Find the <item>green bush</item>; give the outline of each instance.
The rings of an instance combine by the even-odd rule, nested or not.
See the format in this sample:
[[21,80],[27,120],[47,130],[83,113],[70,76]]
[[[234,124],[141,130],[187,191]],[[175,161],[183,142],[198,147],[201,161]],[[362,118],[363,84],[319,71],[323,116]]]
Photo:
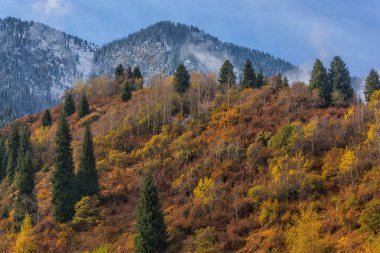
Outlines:
[[99,200],[95,197],[90,197],[86,196],[76,203],[75,208],[75,215],[72,222],[72,226],[77,230],[79,231],[84,230],[84,231],[98,224],[98,212]]
[[368,231],[372,231],[376,233],[380,232],[380,200],[374,199],[373,199],[365,205],[365,209],[362,212],[359,219],[359,222],[362,227],[363,230]]
[[303,195],[303,196],[310,197],[316,199],[320,197],[322,195],[326,193],[325,182],[325,177],[314,174],[312,174],[307,176],[304,180],[301,185],[301,191]]

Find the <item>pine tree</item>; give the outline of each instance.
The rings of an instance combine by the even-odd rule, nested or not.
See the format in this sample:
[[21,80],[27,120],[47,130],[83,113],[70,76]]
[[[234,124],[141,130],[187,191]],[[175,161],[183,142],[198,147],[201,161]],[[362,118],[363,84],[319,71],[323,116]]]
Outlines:
[[14,124],[11,127],[11,133],[8,140],[7,151],[7,155],[8,161],[7,159],[6,176],[8,177],[10,181],[13,181],[17,164],[18,153],[19,147],[19,129],[18,125]]
[[77,180],[78,198],[81,199],[82,197],[95,195],[99,193],[99,189],[98,176],[96,168],[96,162],[94,154],[92,136],[90,126],[86,126],[86,127],[83,139],[82,148],[82,153],[80,159],[79,167],[77,175]]
[[260,71],[259,71],[256,76],[256,84],[255,88],[261,88],[265,83],[265,78],[262,72]]
[[139,66],[135,66],[133,70],[133,72],[132,76],[134,79],[138,79],[143,78],[143,77],[140,70]]
[[138,207],[137,214],[137,223],[136,227],[137,231],[137,235],[135,241],[135,247],[138,252],[147,253],[155,253],[164,252],[167,244],[167,234],[163,216],[156,187],[154,181],[153,177],[149,172],[144,176],[144,180],[140,190],[140,194]]
[[34,191],[34,171],[31,154],[27,150],[26,154],[21,157],[19,157],[19,161],[17,177],[17,189],[18,189],[15,206],[14,220],[13,224],[15,231],[19,231],[21,223],[24,219],[26,214],[34,216],[37,212],[37,201],[33,191]]
[[133,71],[131,66],[128,66],[126,70],[125,71],[125,75],[127,79],[133,79]]
[[18,235],[16,240],[15,247],[13,252],[18,253],[32,253],[36,252],[35,245],[33,240],[32,227],[31,220],[29,215],[26,215],[21,227],[21,231]]
[[50,110],[46,109],[48,110],[45,110],[45,112],[42,118],[42,126],[47,127],[52,125],[52,119],[51,115]]
[[243,75],[242,86],[245,88],[251,88],[256,87],[256,76],[255,71],[252,64],[249,60],[247,60],[244,67]]
[[221,68],[219,73],[219,77],[218,82],[219,80],[219,86],[222,91],[225,91],[235,85],[236,79],[235,75],[233,71],[234,67],[230,61],[228,60],[226,60],[223,64]]
[[324,100],[326,105],[330,105],[332,97],[332,92],[333,88],[330,82],[329,81],[327,71],[322,62],[318,59],[317,59],[314,64],[313,69],[311,74],[311,78],[309,83],[309,87],[311,90],[315,89],[319,89],[319,96]]
[[80,100],[78,108],[78,115],[81,119],[82,118],[89,114],[90,112],[90,110],[86,94],[83,94]]
[[5,139],[1,137],[0,138],[0,182],[4,179],[6,175],[7,157],[6,150]]
[[375,90],[380,90],[380,79],[379,75],[377,71],[373,69],[371,69],[370,72],[365,81],[364,93],[366,101],[368,103],[372,94]]
[[127,80],[124,85],[123,94],[122,92],[121,99],[126,102],[130,100],[132,97],[132,91],[130,83]]
[[343,97],[344,101],[347,105],[352,98],[354,93],[354,91],[351,85],[351,80],[349,71],[346,65],[339,56],[335,56],[332,61],[330,66],[329,73],[329,78],[330,84],[333,88],[333,91],[338,91]]
[[76,109],[75,110],[75,105],[72,94],[70,93],[68,93],[65,98],[64,106],[63,110],[66,115],[66,116],[70,116],[74,113]]
[[124,71],[125,71],[123,66],[124,65],[120,64],[115,68],[115,78],[119,78],[123,76],[124,75]]
[[190,85],[190,75],[187,70],[185,66],[186,65],[180,64],[177,68],[176,72],[174,74],[175,79],[174,84],[175,91],[179,93],[181,95],[183,95],[189,87]]
[[65,114],[61,114],[59,119],[56,137],[55,160],[55,170],[53,173],[52,183],[53,187],[52,192],[52,200],[55,222],[66,222],[72,219],[74,212],[75,199],[76,200],[74,168],[73,164],[71,142],[72,139],[68,122]]

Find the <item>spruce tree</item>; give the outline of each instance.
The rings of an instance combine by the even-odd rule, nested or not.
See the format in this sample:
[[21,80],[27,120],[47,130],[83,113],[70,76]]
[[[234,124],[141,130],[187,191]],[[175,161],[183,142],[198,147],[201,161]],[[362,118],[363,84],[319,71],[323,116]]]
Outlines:
[[51,115],[50,110],[46,109],[48,110],[45,110],[45,112],[42,118],[42,126],[47,127],[52,125],[52,119]]
[[80,158],[79,167],[77,174],[77,179],[78,199],[81,199],[82,197],[95,195],[99,193],[99,189],[98,176],[96,168],[96,162],[94,154],[92,136],[90,126],[87,125],[85,131],[83,139],[82,148],[82,153]]
[[144,176],[144,180],[140,190],[140,194],[137,213],[137,223],[136,227],[137,231],[137,235],[135,241],[135,247],[138,252],[145,253],[155,253],[164,252],[166,248],[167,242],[167,234],[163,216],[156,187],[154,181],[153,177],[149,172]]
[[243,75],[242,86],[245,88],[251,88],[256,87],[256,76],[255,71],[252,64],[249,60],[247,60],[244,67]]
[[377,71],[373,69],[371,69],[370,72],[365,81],[364,93],[366,101],[367,102],[369,102],[372,94],[375,90],[380,90],[380,79],[379,75]]
[[125,75],[127,79],[133,79],[133,71],[131,66],[128,66],[126,70],[125,71]]
[[311,78],[309,82],[309,87],[311,90],[315,89],[319,89],[319,96],[325,101],[325,105],[329,105],[331,102],[332,97],[332,92],[333,88],[329,80],[328,76],[327,71],[322,62],[318,59],[317,59],[314,64],[313,69],[311,74]]
[[144,77],[142,75],[139,67],[138,65],[134,67],[132,76],[133,76],[134,79],[139,79]]
[[174,84],[175,91],[181,95],[183,95],[189,87],[190,85],[190,75],[187,70],[185,66],[186,65],[180,64],[177,68],[176,72],[174,74],[175,79]]
[[83,94],[80,100],[78,108],[78,115],[81,119],[82,118],[89,114],[90,112],[90,110],[86,94]]
[[66,116],[70,116],[74,113],[76,109],[75,110],[75,105],[72,94],[70,93],[69,93],[65,96],[65,100],[63,110],[66,115]]
[[130,100],[132,97],[132,91],[130,83],[127,80],[124,85],[123,94],[122,92],[121,99],[126,102]]
[[58,122],[58,126],[56,136],[55,159],[54,158],[55,168],[52,179],[52,201],[54,216],[56,222],[66,222],[72,219],[74,212],[74,207],[76,198],[74,168],[72,156],[71,139],[72,141],[69,124],[68,123],[65,114],[61,114]]
[[220,70],[219,75],[218,82],[219,80],[219,87],[221,91],[225,91],[229,89],[236,84],[236,79],[235,75],[233,71],[234,67],[230,61],[228,60],[226,60],[223,64]]
[[351,99],[352,99],[354,92],[354,91],[351,85],[351,80],[349,71],[346,65],[343,61],[340,56],[335,56],[332,61],[330,66],[329,73],[329,79],[330,83],[333,88],[333,91],[336,91],[342,95],[345,103],[348,104]]
[[11,133],[8,139],[7,150],[7,160],[6,175],[11,182],[12,182],[14,177],[17,164],[19,145],[19,128],[17,124],[13,124],[11,127]]
[[21,224],[24,219],[26,214],[31,215],[34,219],[37,212],[37,200],[34,194],[34,171],[31,154],[29,150],[21,157],[19,157],[19,162],[17,176],[17,193],[15,205],[15,209],[13,226],[15,231],[19,231]]
[[7,158],[6,147],[5,143],[6,143],[4,138],[2,137],[0,137],[0,182],[5,178],[6,174]]
[[124,71],[125,71],[123,66],[124,65],[120,64],[115,68],[115,78],[119,78],[123,76],[124,75]]
[[255,88],[261,88],[265,83],[265,78],[262,72],[260,71],[259,71],[256,76],[256,83]]

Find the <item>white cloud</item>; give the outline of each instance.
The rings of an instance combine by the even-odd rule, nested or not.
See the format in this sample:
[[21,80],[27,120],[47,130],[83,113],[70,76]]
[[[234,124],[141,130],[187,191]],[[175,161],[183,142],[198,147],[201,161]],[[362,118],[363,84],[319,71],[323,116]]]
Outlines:
[[45,15],[50,16],[56,15],[60,16],[64,16],[70,12],[72,8],[71,4],[68,2],[64,0],[40,0],[36,2],[32,5],[34,12]]

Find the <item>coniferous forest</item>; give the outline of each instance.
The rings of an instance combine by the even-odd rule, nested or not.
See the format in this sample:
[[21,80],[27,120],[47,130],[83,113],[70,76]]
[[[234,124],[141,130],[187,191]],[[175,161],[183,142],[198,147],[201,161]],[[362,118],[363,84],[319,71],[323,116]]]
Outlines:
[[349,69],[342,58],[337,55],[326,68],[320,60],[316,60],[308,83],[298,82],[290,83],[285,75],[266,76],[248,60],[244,63],[242,79],[238,80],[233,63],[226,59],[217,74],[192,72],[180,63],[172,76],[155,78],[146,82],[138,66],[115,66],[113,77],[99,77],[78,83],[64,94],[62,103],[40,113],[20,118],[1,130],[0,145],[0,252],[141,252],[145,253],[176,252],[380,252],[380,182],[380,127],[379,123],[380,89],[379,75],[374,69],[370,70],[365,85],[365,102],[353,90]]

